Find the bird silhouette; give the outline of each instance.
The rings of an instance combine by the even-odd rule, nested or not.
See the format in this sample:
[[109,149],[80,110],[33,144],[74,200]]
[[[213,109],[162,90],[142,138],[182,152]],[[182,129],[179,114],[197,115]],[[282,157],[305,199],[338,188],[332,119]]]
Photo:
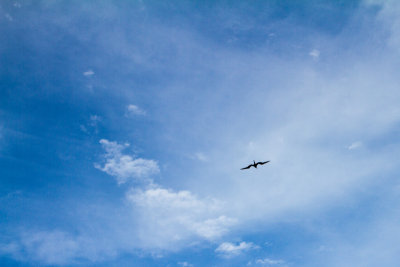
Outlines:
[[256,163],[253,159],[253,164],[248,165],[247,167],[241,168],[241,170],[248,169],[252,167],[257,168],[257,165],[263,165],[271,161],[259,162]]

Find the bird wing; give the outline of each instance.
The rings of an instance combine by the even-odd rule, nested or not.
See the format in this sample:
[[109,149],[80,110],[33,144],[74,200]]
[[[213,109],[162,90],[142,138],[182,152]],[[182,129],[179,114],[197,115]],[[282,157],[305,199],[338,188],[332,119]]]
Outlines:
[[248,169],[252,166],[254,165],[249,165],[249,166],[242,168],[241,169],[241,170]]
[[266,161],[264,162],[260,162],[256,163],[262,165],[267,163],[271,161]]

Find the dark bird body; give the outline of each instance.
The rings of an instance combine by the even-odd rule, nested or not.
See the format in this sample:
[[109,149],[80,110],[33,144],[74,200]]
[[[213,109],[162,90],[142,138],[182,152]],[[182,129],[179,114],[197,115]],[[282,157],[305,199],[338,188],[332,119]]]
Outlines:
[[241,168],[241,170],[248,169],[252,167],[257,168],[257,165],[263,165],[271,161],[259,162],[256,163],[253,159],[253,164],[248,165],[247,167]]

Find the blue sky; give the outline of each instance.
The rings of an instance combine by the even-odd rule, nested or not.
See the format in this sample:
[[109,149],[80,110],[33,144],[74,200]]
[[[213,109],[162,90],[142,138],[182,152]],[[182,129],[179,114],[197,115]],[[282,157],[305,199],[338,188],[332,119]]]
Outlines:
[[[39,1],[1,1],[0,9],[0,266],[372,266],[396,266],[400,260],[398,244],[400,233],[399,215],[400,203],[399,162],[400,134],[400,49],[400,5],[395,1]],[[238,170],[254,160],[272,160],[261,168],[244,171]]]

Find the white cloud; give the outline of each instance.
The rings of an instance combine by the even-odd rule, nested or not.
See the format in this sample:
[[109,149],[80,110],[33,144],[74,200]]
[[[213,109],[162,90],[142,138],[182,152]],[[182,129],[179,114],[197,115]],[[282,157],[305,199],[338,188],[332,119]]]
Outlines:
[[200,198],[188,191],[175,191],[157,187],[144,190],[138,189],[131,190],[127,195],[127,199],[138,208],[138,213],[140,220],[138,224],[138,235],[143,246],[149,248],[156,248],[169,250],[179,248],[179,244],[186,243],[191,240],[215,240],[228,232],[230,227],[235,224],[236,220],[228,217],[223,214],[223,203],[215,199],[209,198]]
[[197,159],[197,160],[205,162],[209,160],[208,159],[207,156],[200,152],[196,152],[198,153],[195,153],[195,159]]
[[216,249],[215,252],[216,252],[226,257],[230,257],[235,256],[243,252],[243,251],[247,251],[251,249],[254,249],[259,248],[259,247],[250,242],[249,243],[245,242],[242,242],[237,245],[234,244],[229,242],[223,242],[225,243],[221,243]]
[[146,115],[146,112],[138,107],[138,106],[131,104],[127,106],[127,115],[131,114],[134,115]]
[[361,141],[355,141],[357,142],[353,142],[349,147],[348,145],[348,150],[351,150],[359,148],[363,145]]
[[285,264],[285,261],[281,260],[275,260],[267,258],[263,259],[258,259],[254,262],[257,264],[266,266],[279,265]]
[[90,118],[90,126],[95,127],[96,127],[98,123],[102,121],[102,118],[100,116],[96,115],[91,115]]
[[87,76],[91,76],[95,74],[93,70],[88,70],[82,73],[84,74],[82,75]]
[[314,50],[310,51],[309,55],[315,60],[316,60],[318,59],[320,55],[320,51],[316,49],[312,49]]
[[189,263],[185,261],[186,262],[178,262],[178,266],[179,265],[183,267],[193,267],[194,265]]
[[96,115],[91,115],[90,118],[90,120],[94,123],[100,122],[102,119],[100,116]]
[[88,133],[88,129],[83,125],[80,125],[80,130],[85,133]]
[[[126,195],[126,199],[132,206],[135,216],[135,229],[136,245],[142,248],[153,250],[174,250],[179,249],[181,245],[187,245],[193,242],[204,240],[215,240],[226,234],[229,230],[231,226],[235,225],[236,220],[224,214],[226,204],[214,198],[200,198],[191,192],[186,190],[176,191],[164,188],[150,182],[149,188],[139,188],[131,189]],[[140,178],[155,173],[159,172],[158,165],[153,160],[135,159],[131,156],[121,153],[129,144],[120,144],[103,139],[100,142],[106,152],[105,156],[106,163],[102,166],[96,166],[96,167],[117,178],[118,183],[123,183],[132,178]]]
[[14,20],[12,16],[10,14],[6,13],[5,16],[6,19],[10,21],[10,22]]
[[80,130],[85,133],[90,134],[88,133],[93,133],[97,134],[98,132],[98,124],[102,121],[102,117],[98,115],[90,115],[89,122],[88,121],[85,125],[81,124],[80,126]]
[[118,184],[122,184],[125,183],[131,179],[137,179],[146,178],[153,174],[159,173],[159,168],[157,162],[153,160],[144,159],[140,158],[135,158],[130,155],[123,154],[122,150],[130,145],[128,144],[121,145],[115,142],[109,141],[105,139],[101,139],[100,142],[105,150],[106,150],[106,154],[104,156],[105,162],[103,166],[95,163],[95,167],[105,172],[110,175],[114,176],[117,180]]

